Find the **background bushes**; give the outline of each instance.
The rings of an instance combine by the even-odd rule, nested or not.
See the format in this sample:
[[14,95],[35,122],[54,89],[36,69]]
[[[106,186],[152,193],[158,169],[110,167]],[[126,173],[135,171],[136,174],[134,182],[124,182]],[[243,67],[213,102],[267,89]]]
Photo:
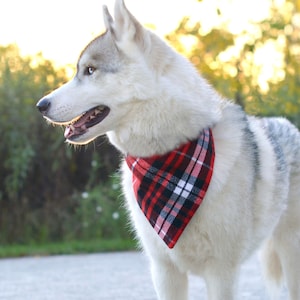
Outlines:
[[105,138],[98,139],[90,146],[74,148],[65,144],[62,129],[58,127],[52,128],[47,124],[35,107],[36,103],[41,97],[67,80],[65,69],[55,69],[52,63],[46,60],[40,55],[32,58],[26,57],[21,57],[17,47],[13,45],[5,47],[0,47],[0,124],[1,131],[0,154],[0,244],[58,241],[65,239],[115,237],[126,236],[124,212],[120,212],[121,203],[120,198],[121,192],[117,183],[118,179],[109,176],[117,170],[119,162],[119,154],[107,143]]
[[[129,234],[117,173],[119,162],[119,155],[115,149],[107,143],[105,138],[99,138],[87,147],[74,148],[65,144],[62,129],[58,127],[49,128],[35,107],[37,101],[45,94],[68,80],[65,70],[54,68],[53,64],[39,55],[32,57],[22,57],[15,45],[0,47],[0,231],[0,245],[36,243],[43,243],[78,239],[83,240],[115,238],[128,238]],[[274,1],[268,18],[261,22],[251,24],[252,32],[243,32],[232,34],[226,27],[226,22],[208,32],[203,33],[199,23],[193,23],[186,17],[175,30],[166,37],[171,44],[185,54],[220,93],[242,105],[247,112],[264,116],[277,115],[284,116],[300,127],[300,7],[296,2],[287,0],[279,8]],[[274,77],[264,82],[258,80],[264,66],[254,63],[255,56],[266,44],[277,45],[281,52],[281,67],[274,69]],[[181,43],[184,38],[192,38],[193,44],[187,51]],[[239,44],[238,55],[230,50]],[[222,20],[222,9],[216,11]],[[274,65],[279,65],[277,60]],[[245,42],[240,44],[241,39]]]

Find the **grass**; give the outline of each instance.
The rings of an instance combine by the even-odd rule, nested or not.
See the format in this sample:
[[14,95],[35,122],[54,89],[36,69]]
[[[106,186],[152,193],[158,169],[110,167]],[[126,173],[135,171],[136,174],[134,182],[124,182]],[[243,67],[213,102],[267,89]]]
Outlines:
[[127,240],[115,239],[113,240],[100,240],[78,241],[73,241],[54,243],[41,244],[19,245],[14,245],[0,246],[0,258],[14,257],[31,256],[43,256],[52,255],[69,254],[92,253],[100,252],[121,251],[132,250],[137,249],[136,243],[132,240]]

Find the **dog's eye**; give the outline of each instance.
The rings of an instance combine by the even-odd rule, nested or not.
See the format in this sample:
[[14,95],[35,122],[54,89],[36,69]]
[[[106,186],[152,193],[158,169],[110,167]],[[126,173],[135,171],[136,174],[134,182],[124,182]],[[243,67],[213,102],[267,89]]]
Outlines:
[[94,73],[95,69],[95,68],[91,66],[87,66],[89,67],[86,67],[84,74],[87,75],[92,75]]

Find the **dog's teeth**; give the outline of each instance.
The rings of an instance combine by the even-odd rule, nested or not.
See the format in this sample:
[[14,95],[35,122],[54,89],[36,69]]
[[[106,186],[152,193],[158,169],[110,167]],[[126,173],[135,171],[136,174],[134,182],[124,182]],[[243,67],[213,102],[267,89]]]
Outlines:
[[74,125],[70,124],[72,125],[69,125],[70,129],[73,131],[75,131],[75,129]]

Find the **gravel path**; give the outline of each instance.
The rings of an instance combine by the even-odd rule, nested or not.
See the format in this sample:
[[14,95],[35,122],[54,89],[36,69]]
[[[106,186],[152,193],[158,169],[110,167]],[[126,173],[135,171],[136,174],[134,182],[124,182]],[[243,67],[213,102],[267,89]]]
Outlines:
[[[0,260],[0,300],[6,300],[116,300],[156,300],[155,293],[151,282],[147,260],[141,252],[121,252],[119,253],[107,253],[97,254],[18,258]],[[242,268],[238,299],[261,300],[267,300],[264,286],[257,258],[253,257]],[[206,299],[204,283],[200,278],[190,276],[190,300]],[[287,293],[284,289],[280,300],[287,299]]]

